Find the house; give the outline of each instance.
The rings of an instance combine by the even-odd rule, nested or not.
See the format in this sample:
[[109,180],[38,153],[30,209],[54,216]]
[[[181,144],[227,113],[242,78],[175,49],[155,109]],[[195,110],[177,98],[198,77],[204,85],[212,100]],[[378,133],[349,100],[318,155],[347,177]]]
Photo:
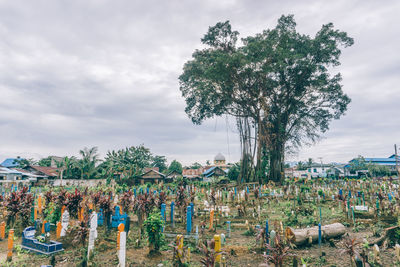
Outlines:
[[167,183],[172,182],[178,177],[180,177],[183,175],[181,174],[175,170],[171,172],[166,175],[166,181]]
[[7,181],[11,181],[22,180],[22,173],[18,171],[4,167],[0,167],[0,180]]
[[206,181],[210,181],[211,179],[211,178],[215,177],[226,176],[227,174],[227,172],[221,168],[217,166],[214,166],[205,171],[202,175],[204,176],[204,180]]
[[165,180],[166,176],[158,171],[158,168],[150,169],[146,168],[144,173],[137,178],[137,179],[140,184],[151,183],[155,183],[157,184],[161,182],[165,182]]
[[191,180],[192,181],[202,181],[203,179],[202,175],[203,173],[207,168],[201,167],[202,168],[194,169],[183,169],[182,176],[186,178]]
[[[396,163],[396,157],[394,154],[386,158],[364,158],[366,164],[374,164],[383,166],[387,166],[392,173],[397,173],[396,165],[399,169],[400,167],[400,156],[397,156],[398,165],[397,166]],[[368,173],[368,170],[355,171],[351,171],[351,165],[358,162],[358,158],[355,158],[351,160],[350,159],[349,163],[344,166],[345,174],[347,176],[361,176],[359,175],[364,174]]]
[[17,157],[19,158],[8,158],[1,163],[0,166],[8,168],[14,168],[18,166],[20,164],[17,162],[24,159]]
[[59,176],[60,172],[61,171],[57,168],[52,167],[34,166],[29,166],[24,168],[25,171],[30,173],[34,175],[39,179],[55,179]]
[[307,169],[307,175],[308,175],[313,178],[320,177],[327,177],[328,175],[328,173],[332,166],[332,164],[312,163]]

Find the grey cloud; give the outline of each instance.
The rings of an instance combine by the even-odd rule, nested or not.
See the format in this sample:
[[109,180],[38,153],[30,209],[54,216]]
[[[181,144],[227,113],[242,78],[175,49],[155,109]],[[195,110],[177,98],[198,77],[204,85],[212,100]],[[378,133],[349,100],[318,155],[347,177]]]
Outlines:
[[41,157],[49,154],[74,155],[85,146],[98,146],[103,155],[109,150],[143,143],[155,153],[165,155],[171,160],[175,158],[186,163],[211,159],[218,152],[224,153],[232,161],[238,161],[240,153],[238,138],[234,131],[234,121],[229,126],[229,150],[224,118],[212,119],[199,126],[192,125],[184,112],[185,102],[180,96],[178,78],[184,63],[195,49],[201,48],[200,39],[210,26],[217,22],[229,19],[234,27],[245,37],[274,26],[281,14],[295,13],[299,31],[313,36],[324,23],[332,22],[355,39],[355,45],[344,51],[342,58],[343,65],[336,70],[342,72],[344,88],[353,100],[345,117],[332,123],[331,129],[317,145],[303,149],[290,159],[301,159],[320,156],[329,161],[345,161],[359,154],[388,154],[400,135],[398,110],[399,58],[400,36],[398,31],[400,4],[396,1],[386,1],[384,5],[376,1],[300,1],[147,1],[4,1],[0,3],[0,160],[9,156]]

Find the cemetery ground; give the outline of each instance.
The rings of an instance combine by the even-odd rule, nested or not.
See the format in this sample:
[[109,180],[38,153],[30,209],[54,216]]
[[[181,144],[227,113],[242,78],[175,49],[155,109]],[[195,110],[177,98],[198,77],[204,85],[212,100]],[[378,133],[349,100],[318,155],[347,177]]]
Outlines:
[[[272,184],[218,185],[198,183],[190,184],[147,185],[132,187],[114,185],[94,188],[2,188],[0,223],[5,226],[3,239],[0,243],[0,266],[39,266],[43,265],[64,266],[157,266],[204,266],[245,266],[399,266],[400,236],[398,221],[400,203],[398,181],[389,179],[337,180],[316,179],[312,180],[289,180],[279,186]],[[22,248],[22,232],[26,227],[37,225],[33,239],[40,239],[42,231],[51,235],[41,242],[45,243],[54,240],[61,242],[63,250],[48,256]],[[9,232],[14,228],[14,238],[10,249]],[[87,258],[89,240],[95,241]],[[126,232],[126,241],[119,236]],[[0,239],[2,236],[2,226],[0,226]],[[16,203],[16,199],[26,204]],[[317,230],[321,223],[321,232]],[[12,250],[12,257],[7,257]]]

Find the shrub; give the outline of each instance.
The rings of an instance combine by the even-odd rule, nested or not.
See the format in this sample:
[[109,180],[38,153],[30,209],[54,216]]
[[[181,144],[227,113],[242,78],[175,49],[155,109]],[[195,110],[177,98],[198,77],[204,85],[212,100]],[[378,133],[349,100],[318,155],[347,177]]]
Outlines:
[[162,229],[164,225],[164,222],[161,216],[160,212],[156,211],[152,213],[151,213],[145,221],[144,224],[148,237],[150,252],[150,253],[154,252],[158,252],[163,244],[164,240],[164,236],[162,233]]

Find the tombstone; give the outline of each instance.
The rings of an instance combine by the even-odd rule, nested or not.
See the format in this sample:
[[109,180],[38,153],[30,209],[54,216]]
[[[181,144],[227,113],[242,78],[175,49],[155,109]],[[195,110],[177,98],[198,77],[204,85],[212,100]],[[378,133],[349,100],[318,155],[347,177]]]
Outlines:
[[62,228],[60,220],[58,223],[57,221],[56,234],[56,238],[59,239],[61,234],[61,230]]
[[94,244],[95,240],[97,237],[97,230],[98,218],[97,213],[93,211],[90,216],[90,224],[89,237],[88,252],[87,256],[89,259],[90,253],[94,248]]
[[127,219],[127,215],[125,212],[122,216],[120,213],[120,208],[121,207],[117,206],[115,208],[115,214],[113,215],[111,215],[111,227],[113,228],[117,228],[121,222],[122,223],[125,224]]
[[226,222],[227,226],[227,237],[230,238],[231,232],[231,221],[228,221]]
[[213,227],[214,212],[213,208],[210,212],[210,224],[209,229],[212,229]]
[[271,247],[275,247],[275,241],[276,233],[273,229],[270,234],[270,238],[269,243]]
[[62,247],[62,243],[56,241],[52,241],[52,240],[48,243],[43,243],[38,241],[35,237],[35,235],[36,231],[34,227],[28,227],[24,229],[22,236],[22,240],[21,247],[24,249],[34,252],[46,255],[50,255],[64,250]]
[[321,225],[319,222],[318,227],[318,241],[319,247],[321,247],[322,237]]
[[269,243],[269,225],[268,220],[266,220],[265,233],[265,237],[266,243]]
[[63,214],[62,213],[61,225],[62,227],[60,236],[62,237],[66,235],[66,231],[67,231],[70,218],[68,210],[65,210]]
[[46,222],[45,224],[44,222],[44,232],[46,233],[50,232],[50,222]]
[[163,203],[161,205],[161,217],[162,217],[165,222],[166,220],[166,214],[165,213],[166,209],[166,205],[167,204]]
[[221,238],[221,245],[225,245],[226,239],[225,234],[222,233],[220,234]]
[[214,235],[214,239],[215,245],[214,249],[217,254],[215,258],[216,263],[221,261],[221,253],[220,255],[221,249],[221,239],[220,235]]
[[172,227],[174,227],[174,209],[175,203],[172,201],[170,205],[171,211],[170,215],[170,219]]
[[0,225],[0,240],[4,240],[5,238],[5,222],[3,221]]
[[198,245],[199,236],[199,232],[198,225],[196,225],[196,230],[195,235],[196,245]]
[[124,231],[120,233],[120,242],[119,240],[120,246],[118,256],[119,262],[119,266],[121,267],[125,267],[126,259],[126,232]]
[[104,218],[103,211],[101,208],[97,214],[98,222],[97,221],[98,226],[100,226],[104,225]]
[[192,227],[192,214],[191,216],[192,209],[189,205],[187,208],[186,224],[186,228],[188,235],[191,231]]
[[8,243],[8,248],[7,259],[9,262],[12,258],[13,247],[14,235],[14,230],[12,229],[9,230]]

